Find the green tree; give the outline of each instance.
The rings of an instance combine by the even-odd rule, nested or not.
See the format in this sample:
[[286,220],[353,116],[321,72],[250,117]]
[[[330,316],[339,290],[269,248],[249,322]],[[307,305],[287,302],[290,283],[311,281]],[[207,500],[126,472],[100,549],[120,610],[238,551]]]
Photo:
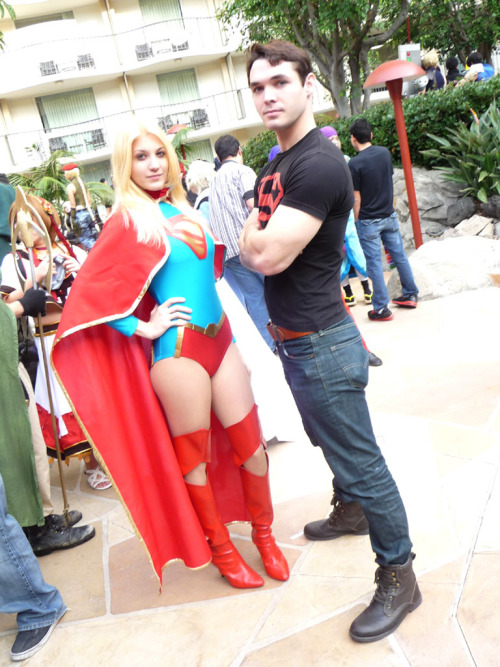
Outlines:
[[[4,0],[0,0],[0,18],[4,18],[6,11],[10,16],[13,21],[16,16],[13,8]],[[0,49],[3,50],[4,48],[4,37],[2,32],[0,30]]]
[[[409,17],[411,37],[412,41],[420,43],[425,50],[435,48],[444,55],[458,55],[464,64],[469,53],[475,50],[479,50],[486,62],[491,62],[491,53],[500,38],[500,0],[446,0],[422,0],[411,2],[409,9]],[[406,29],[398,31],[395,35],[395,40],[407,41]]]
[[318,80],[331,93],[339,115],[345,117],[359,113],[369,105],[369,90],[363,93],[362,84],[370,72],[369,53],[372,48],[387,43],[407,18],[409,0],[304,0],[225,0],[218,15],[229,29],[236,26],[248,37],[243,46],[249,41],[266,42],[274,38],[286,39],[295,43],[306,51],[314,64]]

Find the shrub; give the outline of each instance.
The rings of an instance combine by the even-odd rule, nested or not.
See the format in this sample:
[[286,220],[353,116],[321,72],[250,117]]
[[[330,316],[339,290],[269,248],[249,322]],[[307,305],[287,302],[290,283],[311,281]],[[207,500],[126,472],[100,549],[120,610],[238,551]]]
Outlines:
[[448,131],[446,138],[429,134],[428,136],[441,146],[440,150],[435,148],[424,151],[424,155],[446,161],[448,165],[436,167],[443,173],[445,179],[467,185],[462,190],[463,195],[470,195],[486,203],[489,197],[500,193],[500,111],[494,101],[485,113],[469,128],[466,124],[462,123],[459,128]]

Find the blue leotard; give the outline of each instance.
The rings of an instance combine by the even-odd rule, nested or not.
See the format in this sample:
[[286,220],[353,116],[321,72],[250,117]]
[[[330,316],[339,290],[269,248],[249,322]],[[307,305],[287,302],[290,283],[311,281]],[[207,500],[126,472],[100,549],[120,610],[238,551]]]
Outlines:
[[[180,217],[174,228],[173,235],[169,235],[170,251],[168,259],[154,277],[148,289],[157,304],[161,304],[171,297],[185,297],[184,305],[192,309],[190,322],[205,329],[210,323],[217,324],[221,320],[223,309],[216,290],[214,275],[214,253],[215,245],[211,236],[207,234],[201,225]],[[153,342],[154,361],[174,356],[176,345],[178,327],[172,327]],[[109,326],[128,336],[132,335],[137,327],[138,319],[132,315],[110,322]],[[170,218],[183,215],[170,204],[162,202],[159,207],[166,218]],[[196,237],[193,242],[187,237],[194,231]],[[205,255],[200,257],[200,253]]]

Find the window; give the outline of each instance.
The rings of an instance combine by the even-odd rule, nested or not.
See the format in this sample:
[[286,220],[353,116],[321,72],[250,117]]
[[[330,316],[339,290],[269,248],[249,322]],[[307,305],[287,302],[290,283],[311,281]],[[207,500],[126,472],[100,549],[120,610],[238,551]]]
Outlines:
[[98,114],[93,92],[91,88],[87,88],[69,92],[35,98],[44,129],[47,130],[76,124],[97,119]]
[[198,159],[202,159],[206,160],[212,164],[214,160],[214,155],[211,144],[209,139],[201,141],[193,142],[189,142],[188,144],[190,152],[189,153],[189,160],[192,161]]
[[157,79],[162,101],[164,105],[173,105],[201,99],[200,98],[196,74],[194,69],[187,69],[185,70],[157,75]]
[[21,19],[16,19],[14,22],[16,30],[22,28],[32,25],[48,22],[63,20],[74,19],[74,15],[73,11],[67,11],[59,13],[50,14]]
[[86,164],[83,169],[82,174],[86,183],[91,182],[99,182],[102,178],[106,178],[108,185],[111,184],[111,165],[109,160],[98,162],[99,163]]
[[[182,13],[179,0],[139,0],[139,4],[145,25],[162,21],[169,21],[175,19],[182,19]],[[182,22],[179,22],[178,27],[182,27]]]

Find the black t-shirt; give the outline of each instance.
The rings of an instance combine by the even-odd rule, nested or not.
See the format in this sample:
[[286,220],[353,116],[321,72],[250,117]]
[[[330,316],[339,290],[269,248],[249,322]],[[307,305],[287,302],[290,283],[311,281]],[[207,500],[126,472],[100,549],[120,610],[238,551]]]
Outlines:
[[273,323],[295,331],[313,331],[329,327],[345,317],[345,311],[340,292],[340,271],[346,224],[353,202],[353,191],[351,177],[342,153],[315,128],[289,150],[279,154],[261,170],[256,182],[254,198],[259,210],[260,225],[264,228],[279,204],[302,211],[324,221],[317,233],[287,269],[280,274],[265,277],[265,295],[268,308]]
[[372,145],[358,153],[351,159],[349,163],[354,189],[360,192],[361,200],[361,207],[358,218],[362,220],[388,217],[394,212],[393,203],[393,171],[391,155],[386,147]]

